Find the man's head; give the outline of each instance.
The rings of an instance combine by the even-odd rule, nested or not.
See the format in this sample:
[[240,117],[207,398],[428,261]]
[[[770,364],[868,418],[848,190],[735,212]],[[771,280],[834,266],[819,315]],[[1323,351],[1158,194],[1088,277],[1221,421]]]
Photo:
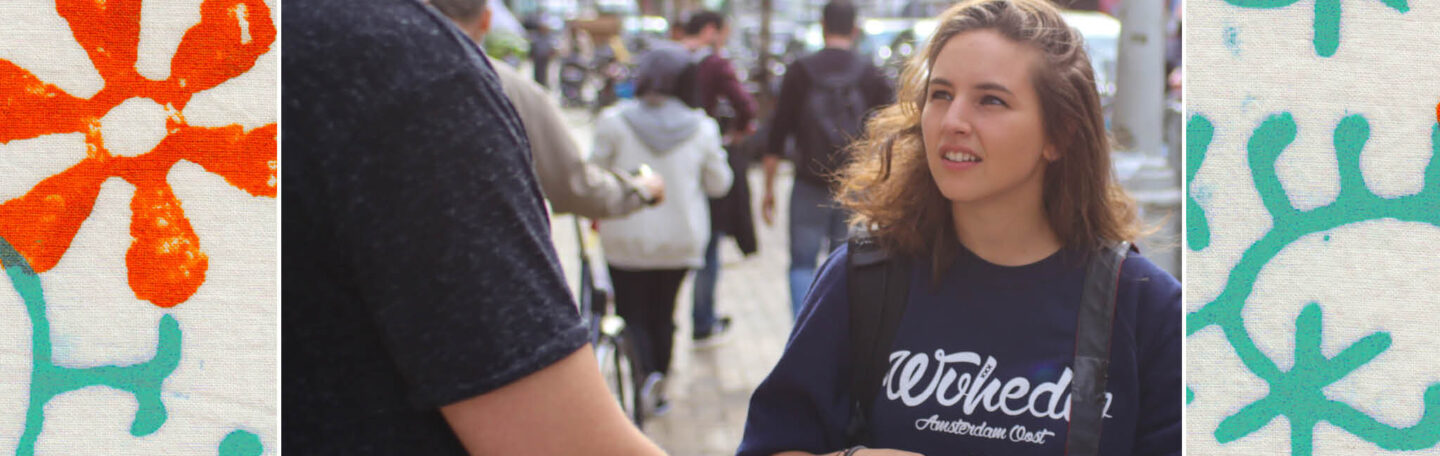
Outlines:
[[854,5],[847,0],[832,0],[823,7],[822,14],[822,23],[824,35],[830,36],[851,37],[855,34],[857,13]]
[[695,39],[707,46],[714,46],[723,43],[728,33],[728,26],[724,16],[717,12],[709,10],[702,10],[691,14],[685,25],[684,31],[688,38]]
[[492,13],[487,5],[487,0],[429,0],[432,6],[452,20],[465,33],[478,43],[483,42],[484,37],[490,29]]

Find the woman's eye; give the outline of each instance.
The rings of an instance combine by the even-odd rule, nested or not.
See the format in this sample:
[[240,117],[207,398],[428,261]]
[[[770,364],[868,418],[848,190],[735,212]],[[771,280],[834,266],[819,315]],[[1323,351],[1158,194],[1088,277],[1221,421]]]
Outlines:
[[953,99],[953,96],[949,92],[941,91],[932,91],[930,98],[933,99],[937,99],[944,100],[948,101]]
[[980,103],[983,105],[988,105],[1009,106],[1006,102],[1000,98],[992,95],[986,95],[981,99]]

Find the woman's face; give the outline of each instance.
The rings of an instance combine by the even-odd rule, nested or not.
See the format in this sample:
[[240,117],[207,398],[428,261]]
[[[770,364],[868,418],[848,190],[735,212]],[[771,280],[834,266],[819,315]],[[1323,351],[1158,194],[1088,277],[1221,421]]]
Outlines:
[[1040,101],[1030,76],[1041,57],[1037,49],[1011,41],[994,31],[983,29],[956,34],[944,44],[933,64],[921,116],[921,125],[929,169],[941,193],[953,203],[962,204],[1009,200],[1018,197],[1040,199],[1045,165],[1056,157],[1053,146],[1045,139]]

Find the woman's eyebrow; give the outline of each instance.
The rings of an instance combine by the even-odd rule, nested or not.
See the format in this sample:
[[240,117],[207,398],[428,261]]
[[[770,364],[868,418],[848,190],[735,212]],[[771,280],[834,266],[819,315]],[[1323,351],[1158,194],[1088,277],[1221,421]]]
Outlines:
[[[1014,95],[1013,91],[1001,84],[993,82],[984,82],[975,85],[975,88],[981,90],[989,90],[1003,92],[1007,94]],[[929,85],[936,85],[954,89],[955,84],[948,80],[942,77],[935,77],[929,80]]]
[[982,90],[990,90],[1003,92],[1009,94],[1013,96],[1015,94],[1003,85],[998,83],[990,82],[986,82],[975,85],[976,88]]

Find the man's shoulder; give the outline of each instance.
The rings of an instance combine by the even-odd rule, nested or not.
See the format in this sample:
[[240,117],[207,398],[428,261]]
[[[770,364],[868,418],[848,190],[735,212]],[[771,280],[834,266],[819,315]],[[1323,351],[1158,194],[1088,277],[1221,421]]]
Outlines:
[[287,73],[293,68],[303,71],[343,73],[371,69],[393,79],[385,82],[396,88],[405,88],[407,82],[418,82],[452,74],[474,60],[448,22],[417,0],[315,0],[305,3],[305,7],[285,5],[284,35],[289,39],[284,41],[284,54],[294,58],[285,58]]
[[798,60],[796,66],[805,71],[816,73],[805,75],[810,77],[847,74],[859,69],[861,76],[879,72],[874,65],[859,54],[851,50],[835,48],[825,48],[803,57]]
[[494,70],[503,90],[513,103],[518,105],[520,101],[532,101],[537,98],[546,96],[544,89],[532,79],[524,76],[515,68],[502,60],[491,58],[489,62]]
[[489,61],[492,67],[503,84],[508,84],[513,80],[524,77],[520,75],[518,70],[503,60],[493,58],[489,58]]

